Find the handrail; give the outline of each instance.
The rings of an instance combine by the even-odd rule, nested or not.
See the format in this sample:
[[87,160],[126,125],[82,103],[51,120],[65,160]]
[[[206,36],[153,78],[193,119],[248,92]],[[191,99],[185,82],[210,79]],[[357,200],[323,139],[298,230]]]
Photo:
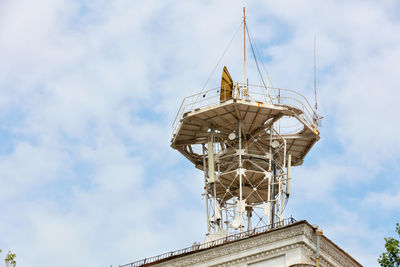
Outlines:
[[[277,105],[287,105],[298,109],[304,112],[300,115],[310,124],[317,128],[314,121],[315,111],[305,96],[294,90],[281,88],[266,87],[259,85],[249,84],[247,87],[249,100],[255,102],[260,102]],[[179,124],[185,113],[198,109],[218,104],[220,103],[220,87],[216,87],[202,92],[185,97],[182,102],[172,125],[173,129],[173,134],[177,133]],[[237,99],[246,99],[246,96],[240,96]],[[243,84],[238,83],[239,88],[243,89]],[[272,90],[275,91],[275,95],[270,94]]]
[[223,238],[219,239],[209,242],[195,245],[182,249],[161,254],[150,258],[146,258],[138,261],[122,265],[119,265],[119,267],[134,267],[145,266],[170,257],[183,255],[208,249],[217,246],[231,242],[243,239],[263,233],[270,231],[270,230],[279,228],[290,225],[297,221],[292,217],[280,221],[269,225],[256,228],[240,233],[230,235]]

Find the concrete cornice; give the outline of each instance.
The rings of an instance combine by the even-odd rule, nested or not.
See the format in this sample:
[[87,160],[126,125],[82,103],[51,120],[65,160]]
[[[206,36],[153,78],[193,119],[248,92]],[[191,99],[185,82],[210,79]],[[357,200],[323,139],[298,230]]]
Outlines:
[[[294,249],[302,249],[309,256],[306,262],[295,264],[291,266],[313,266],[314,261],[312,256],[315,254],[315,242],[316,236],[313,227],[306,221],[301,221],[285,227],[272,230],[259,235],[229,243],[216,247],[177,258],[172,259],[153,265],[166,267],[202,265],[207,266],[242,266],[248,263],[252,263],[285,254],[287,252]],[[322,235],[320,246],[321,250],[320,265],[322,267],[335,266],[358,267],[363,265],[360,264],[326,237]]]

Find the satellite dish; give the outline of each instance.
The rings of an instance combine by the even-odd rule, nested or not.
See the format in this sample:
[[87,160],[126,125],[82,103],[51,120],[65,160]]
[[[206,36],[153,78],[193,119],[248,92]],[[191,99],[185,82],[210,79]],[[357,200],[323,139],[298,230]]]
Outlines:
[[279,147],[280,144],[279,141],[275,140],[271,143],[271,147],[275,149]]
[[232,132],[233,133],[230,133],[228,137],[230,141],[231,140],[234,140],[236,138],[236,134]]

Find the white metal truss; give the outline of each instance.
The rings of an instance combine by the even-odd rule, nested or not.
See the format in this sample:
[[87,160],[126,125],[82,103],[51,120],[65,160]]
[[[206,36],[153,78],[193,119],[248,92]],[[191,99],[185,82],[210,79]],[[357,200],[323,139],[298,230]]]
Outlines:
[[219,89],[213,89],[185,99],[177,116],[178,123],[174,123],[174,133],[171,146],[179,151],[204,172],[204,192],[207,218],[207,226],[209,237],[223,233],[235,233],[249,230],[266,225],[282,222],[285,208],[290,195],[291,167],[301,165],[307,153],[319,138],[317,127],[312,118],[313,111],[305,98],[294,91],[279,89],[279,99],[275,98],[267,93],[277,89],[252,86],[246,87],[247,91],[244,97],[241,92],[242,86],[236,85],[232,97],[223,101],[219,97]]
[[243,122],[239,122],[236,129],[230,137],[236,136],[231,140],[225,140],[214,136],[214,131],[210,129],[208,144],[203,146],[203,162],[206,163],[204,168],[206,205],[208,230],[213,233],[225,228],[229,232],[248,230],[281,221],[283,220],[283,214],[290,192],[290,178],[291,156],[286,154],[286,141],[272,126],[259,133],[257,137],[251,140],[251,144],[264,148],[264,153],[252,149],[248,142],[243,142],[241,127]]

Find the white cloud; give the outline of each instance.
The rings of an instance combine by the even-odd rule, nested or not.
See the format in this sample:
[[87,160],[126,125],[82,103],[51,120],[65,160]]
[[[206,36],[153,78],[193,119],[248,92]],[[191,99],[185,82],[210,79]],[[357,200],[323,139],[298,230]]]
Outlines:
[[[183,97],[199,91],[240,22],[242,4],[229,1],[209,2],[116,1],[20,1],[3,1],[0,5],[0,55],[3,63],[0,67],[0,121],[7,123],[8,114],[15,112],[21,114],[10,129],[15,144],[11,152],[0,155],[0,197],[4,202],[0,206],[5,215],[0,224],[0,247],[14,249],[22,266],[56,266],[117,264],[192,244],[204,233],[201,173],[169,146],[172,121]],[[355,223],[340,226],[339,219],[328,226],[327,235],[332,234],[338,242],[361,257],[376,252],[381,248],[364,246],[362,235],[371,232],[373,237],[380,238],[384,232],[365,222],[354,235],[352,243],[342,242],[367,215],[361,204],[350,217],[347,203],[354,201],[398,203],[398,194],[382,195],[372,185],[380,178],[376,175],[388,164],[398,162],[400,144],[396,134],[399,130],[395,108],[399,98],[396,80],[400,55],[398,45],[399,20],[393,12],[399,6],[395,1],[373,2],[268,1],[261,3],[248,3],[248,20],[251,33],[258,43],[257,47],[268,60],[267,66],[275,86],[299,89],[307,96],[312,96],[312,53],[313,33],[317,32],[320,111],[326,118],[321,140],[310,155],[313,160],[294,172],[293,200],[288,204],[296,208],[324,197],[324,206],[336,202],[338,218],[351,217]],[[235,79],[241,79],[241,44],[240,33],[222,63],[227,65]],[[368,187],[369,194],[362,192],[337,201],[335,193],[354,189],[358,186]],[[208,86],[218,85],[219,67]],[[362,263],[372,265],[374,256],[369,256]],[[301,211],[311,217],[314,210]],[[253,63],[249,62],[249,70],[254,70]],[[394,204],[386,209],[398,207]]]
[[382,235],[385,233],[381,229],[372,227],[362,218],[357,213],[342,207],[335,205],[331,205],[331,207],[335,216],[330,217],[330,222],[325,225],[324,232],[325,235],[347,252],[363,265],[370,266],[377,265],[378,253],[383,252],[384,246]]
[[371,210],[371,209],[375,207],[374,212],[390,212],[392,213],[397,211],[400,210],[400,190],[393,192],[388,191],[384,192],[369,192],[365,197],[363,201],[362,201],[364,208]]
[[0,188],[0,199],[4,199],[9,201],[14,197],[21,195],[22,198],[28,191],[37,189],[37,185],[50,181],[62,178],[62,172],[71,166],[69,160],[66,154],[56,148],[35,146],[24,142],[22,142],[15,145],[12,155],[0,157],[0,184],[3,184]]

